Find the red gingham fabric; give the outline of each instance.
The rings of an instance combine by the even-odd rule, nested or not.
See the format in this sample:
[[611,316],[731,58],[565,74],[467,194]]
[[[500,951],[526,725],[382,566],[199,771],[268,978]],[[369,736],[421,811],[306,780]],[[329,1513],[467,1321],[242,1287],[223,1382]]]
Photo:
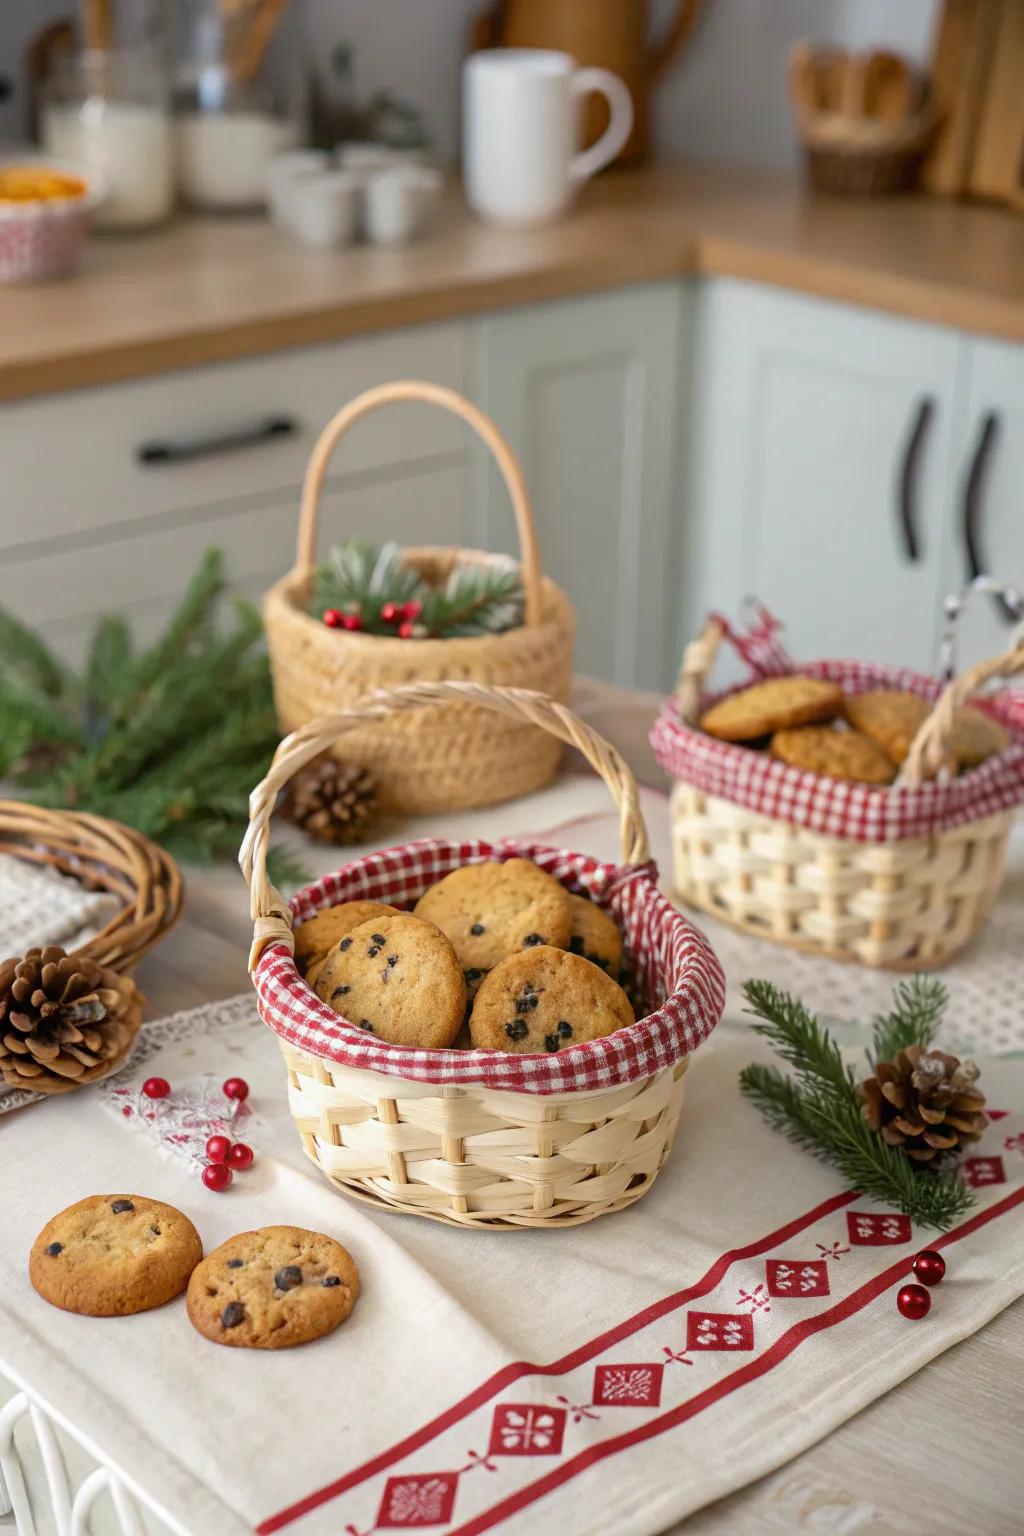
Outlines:
[[289,904],[296,924],[327,907],[348,900],[375,899],[400,907],[411,905],[432,884],[461,865],[484,861],[528,857],[572,891],[590,896],[609,911],[620,925],[638,996],[652,1011],[636,1024],[607,1037],[542,1055],[464,1050],[427,1050],[391,1045],[347,1023],[317,998],[301,977],[285,944],[269,945],[253,973],[260,1016],[278,1035],[304,1051],[347,1066],[434,1084],[476,1084],[538,1095],[600,1089],[645,1078],[689,1055],[706,1039],[724,1011],[724,976],[708,941],[657,891],[655,866],[614,866],[577,853],[509,839],[495,845],[475,839],[459,843],[430,838],[367,855],[300,891]]
[[[984,701],[985,710],[1017,734],[1014,743],[1002,753],[948,783],[929,782],[918,787],[875,787],[831,779],[784,764],[765,753],[717,740],[682,722],[675,702],[667,699],[651,732],[651,742],[660,765],[676,779],[760,813],[810,830],[860,842],[884,843],[942,832],[1011,807],[1024,801],[1024,690],[1008,690]],[[800,674],[833,680],[853,694],[880,688],[905,690],[934,701],[944,689],[941,681],[906,669],[838,660],[791,669]],[[721,695],[709,695],[701,704],[706,709]]]

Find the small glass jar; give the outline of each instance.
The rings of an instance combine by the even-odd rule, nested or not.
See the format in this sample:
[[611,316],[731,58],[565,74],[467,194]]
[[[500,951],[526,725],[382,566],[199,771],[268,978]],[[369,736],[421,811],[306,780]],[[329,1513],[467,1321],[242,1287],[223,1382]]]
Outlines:
[[58,58],[44,92],[41,120],[43,149],[56,161],[78,166],[102,188],[103,196],[92,221],[99,228],[128,231],[146,229],[163,223],[172,213],[175,198],[174,149],[169,82],[162,52],[153,46],[130,49],[96,50]]
[[175,86],[175,130],[179,189],[184,200],[194,208],[224,212],[252,211],[266,205],[268,165],[274,156],[299,144],[301,104],[298,91],[300,46],[288,13],[298,14],[298,6],[288,8],[271,32],[261,27],[260,16],[266,6],[228,8],[216,0],[192,0]]

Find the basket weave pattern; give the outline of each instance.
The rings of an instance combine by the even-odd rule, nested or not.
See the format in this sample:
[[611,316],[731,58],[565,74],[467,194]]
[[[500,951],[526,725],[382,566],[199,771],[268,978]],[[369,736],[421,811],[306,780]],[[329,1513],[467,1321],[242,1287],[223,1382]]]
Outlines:
[[[327,425],[312,455],[304,488],[295,568],[266,594],[264,611],[278,716],[284,732],[354,705],[374,689],[449,679],[531,688],[564,702],[571,687],[574,614],[568,598],[554,582],[542,576],[532,511],[520,468],[494,424],[461,395],[438,386],[407,381],[371,390],[350,403]],[[408,399],[436,404],[466,419],[493,454],[510,494],[518,528],[525,602],[524,625],[501,634],[439,640],[407,640],[328,629],[307,611],[314,577],[316,524],[320,493],[331,455],[341,438],[368,412]],[[349,732],[344,757],[370,770],[378,781],[381,808],[416,813],[492,804],[535,791],[552,778],[560,757],[560,743],[521,719],[498,719],[468,702],[396,717],[371,729]],[[408,549],[405,556],[430,580],[443,581],[457,562],[494,563],[502,559],[476,550],[425,548]]]

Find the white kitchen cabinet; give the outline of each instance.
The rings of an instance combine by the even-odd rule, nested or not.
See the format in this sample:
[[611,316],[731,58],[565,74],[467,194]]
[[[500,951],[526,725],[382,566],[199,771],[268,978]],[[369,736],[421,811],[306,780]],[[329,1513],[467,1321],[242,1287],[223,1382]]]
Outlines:
[[[566,589],[577,608],[576,668],[625,685],[664,686],[676,665],[667,605],[676,487],[676,387],[682,350],[682,318],[687,295],[682,284],[649,285],[511,311],[481,320],[478,333],[476,398],[493,417],[521,459],[535,508],[545,570]],[[481,539],[493,548],[509,549],[514,536],[506,493],[492,470],[481,475],[484,488]]]
[[705,284],[699,298],[680,579],[684,586],[680,645],[711,607],[734,616],[747,593],[759,597],[786,625],[786,642],[797,659],[844,655],[929,668],[935,663],[947,558],[948,489],[955,455],[960,337],[953,331],[725,279]]

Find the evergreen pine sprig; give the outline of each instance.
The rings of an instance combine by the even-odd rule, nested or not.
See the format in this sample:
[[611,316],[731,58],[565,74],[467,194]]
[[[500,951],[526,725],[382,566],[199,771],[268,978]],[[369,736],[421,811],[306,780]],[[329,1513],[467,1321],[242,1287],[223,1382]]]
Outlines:
[[949,1001],[948,990],[938,978],[919,975],[898,985],[894,994],[894,1005],[888,1014],[878,1016],[873,1023],[873,1040],[870,1058],[872,1065],[893,1060],[899,1050],[913,1044],[928,1048],[933,1043]]
[[524,601],[520,574],[514,563],[469,563],[456,565],[443,586],[433,586],[405,561],[401,548],[393,541],[380,546],[356,538],[334,548],[316,573],[309,612],[318,619],[328,610],[359,616],[363,633],[395,636],[395,619],[383,617],[386,609],[393,613],[411,603],[418,608],[414,638],[452,638],[501,633],[522,623]]
[[472,636],[487,633],[499,633],[521,625],[523,614],[523,592],[518,570],[512,565],[469,564],[458,566],[451,572],[443,589],[429,589],[424,597],[421,621],[431,635],[451,637]]
[[[852,1070],[843,1064],[837,1044],[800,1002],[766,982],[750,981],[744,990],[751,1011],[762,1021],[753,1027],[795,1071],[795,1080],[771,1066],[751,1064],[740,1073],[740,1089],[756,1105],[772,1127],[809,1152],[836,1167],[846,1181],[864,1195],[893,1205],[921,1225],[947,1229],[963,1216],[972,1204],[971,1192],[955,1173],[917,1169],[898,1148],[888,1146],[863,1118]],[[945,989],[923,977],[899,987],[893,1012],[876,1022],[875,1043],[933,1039],[945,1001]]]

